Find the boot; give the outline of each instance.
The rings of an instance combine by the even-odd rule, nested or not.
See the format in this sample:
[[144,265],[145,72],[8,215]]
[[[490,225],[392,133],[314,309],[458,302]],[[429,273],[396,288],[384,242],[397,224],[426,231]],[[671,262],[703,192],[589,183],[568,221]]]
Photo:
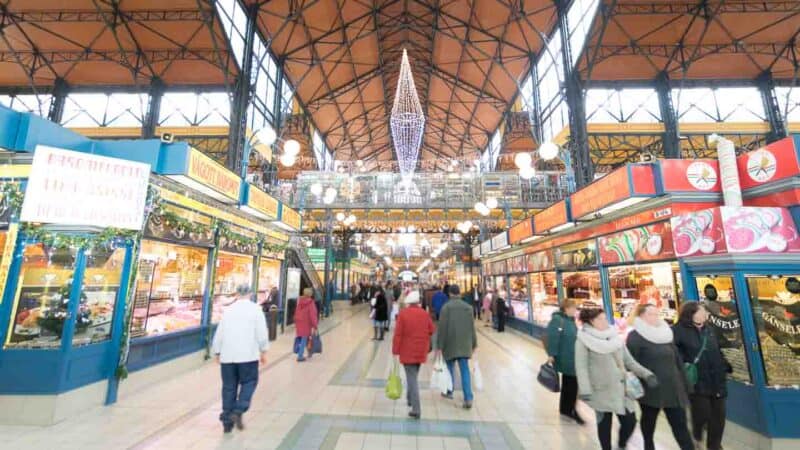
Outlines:
[[378,340],[381,341],[385,340],[384,339],[384,332],[385,332],[383,327],[381,327],[379,331],[379,336]]
[[378,327],[374,327],[374,335],[372,339],[373,341],[378,340]]

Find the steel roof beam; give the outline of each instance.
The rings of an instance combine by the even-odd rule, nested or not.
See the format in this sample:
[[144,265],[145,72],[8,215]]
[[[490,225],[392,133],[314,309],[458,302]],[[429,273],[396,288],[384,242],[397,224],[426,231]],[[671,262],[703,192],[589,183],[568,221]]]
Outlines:
[[[96,10],[19,10],[15,9],[13,13],[20,21],[41,23],[104,22],[104,14]],[[126,10],[122,12],[127,19],[135,21],[154,22],[174,22],[203,21],[207,12],[200,10]]]

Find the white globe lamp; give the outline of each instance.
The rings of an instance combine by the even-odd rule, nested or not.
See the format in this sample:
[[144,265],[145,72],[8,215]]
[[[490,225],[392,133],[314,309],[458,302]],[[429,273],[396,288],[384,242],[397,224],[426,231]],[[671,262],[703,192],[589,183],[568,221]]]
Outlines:
[[336,214],[336,219],[339,221],[344,221],[345,219],[345,214],[342,212],[340,212]]
[[273,144],[277,139],[277,135],[274,129],[269,126],[265,126],[267,127],[263,128],[256,133],[256,136],[259,141],[265,145],[269,146]]
[[292,155],[286,154],[285,154],[280,157],[280,163],[286,167],[289,167],[293,166],[296,162],[296,157]]
[[301,149],[301,145],[298,141],[293,139],[290,139],[285,142],[283,147],[285,155],[289,155],[296,156],[298,155]]
[[482,202],[477,202],[474,206],[475,211],[481,213],[481,211],[487,206]]
[[494,209],[498,207],[498,201],[496,198],[492,197],[489,197],[486,202],[486,206],[490,209]]
[[519,175],[523,180],[529,180],[533,178],[536,174],[536,170],[532,167],[528,167],[520,170]]
[[530,153],[526,152],[520,152],[515,155],[514,160],[516,166],[520,169],[531,166],[532,161],[532,157]]
[[317,182],[318,183],[313,183],[310,187],[310,191],[313,195],[317,197],[321,195],[323,191],[323,187],[322,184]]
[[538,153],[540,158],[547,161],[554,159],[558,156],[559,151],[559,147],[554,143],[550,141],[546,141],[539,146]]
[[330,187],[325,190],[325,196],[328,197],[335,198],[337,194],[336,188]]

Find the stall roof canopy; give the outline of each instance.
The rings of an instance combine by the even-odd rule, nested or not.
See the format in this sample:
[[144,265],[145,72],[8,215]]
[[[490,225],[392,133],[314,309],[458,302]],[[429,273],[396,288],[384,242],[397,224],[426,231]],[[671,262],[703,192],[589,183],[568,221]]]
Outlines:
[[800,2],[791,0],[604,0],[604,8],[595,20],[589,42],[579,63],[582,78],[593,80],[653,80],[663,71],[672,79],[752,80],[769,69],[775,79],[794,79],[800,45],[797,36],[800,29]]
[[415,82],[427,121],[420,159],[458,158],[478,158],[513,101],[533,57],[542,49],[544,37],[551,32],[557,20],[555,4],[549,0],[518,2],[491,0],[426,1],[418,0],[323,0],[304,2],[274,0],[261,5],[259,30],[272,41],[272,49],[279,60],[284,60],[289,78],[330,148],[335,149],[337,159],[393,159],[389,122],[403,48],[408,51]]
[[215,13],[213,1],[195,0],[6,0],[0,3],[2,30],[0,37],[0,86],[41,87],[53,86],[59,77],[72,86],[99,85],[148,86],[153,77],[161,78],[168,85],[222,85],[237,71],[235,63],[229,55],[227,40]]

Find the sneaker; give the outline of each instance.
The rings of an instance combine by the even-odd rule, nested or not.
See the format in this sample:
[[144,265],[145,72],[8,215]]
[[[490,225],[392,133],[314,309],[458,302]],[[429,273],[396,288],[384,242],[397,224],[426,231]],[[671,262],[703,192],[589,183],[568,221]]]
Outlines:
[[302,358],[297,358],[297,362],[302,362],[306,361],[306,358],[304,357],[300,357]]
[[244,429],[243,418],[241,413],[232,413],[231,416],[231,421],[232,419],[235,425],[238,430],[242,430]]
[[472,408],[472,401],[465,401],[463,405],[463,408],[468,410]]
[[233,426],[232,422],[231,424],[224,424],[223,427],[223,432],[226,434],[228,434],[232,432],[234,424]]
[[420,420],[420,414],[418,413],[413,412],[409,412],[408,415],[410,417],[414,419]]
[[451,392],[449,393],[441,393],[441,396],[444,398],[453,400],[453,393]]

